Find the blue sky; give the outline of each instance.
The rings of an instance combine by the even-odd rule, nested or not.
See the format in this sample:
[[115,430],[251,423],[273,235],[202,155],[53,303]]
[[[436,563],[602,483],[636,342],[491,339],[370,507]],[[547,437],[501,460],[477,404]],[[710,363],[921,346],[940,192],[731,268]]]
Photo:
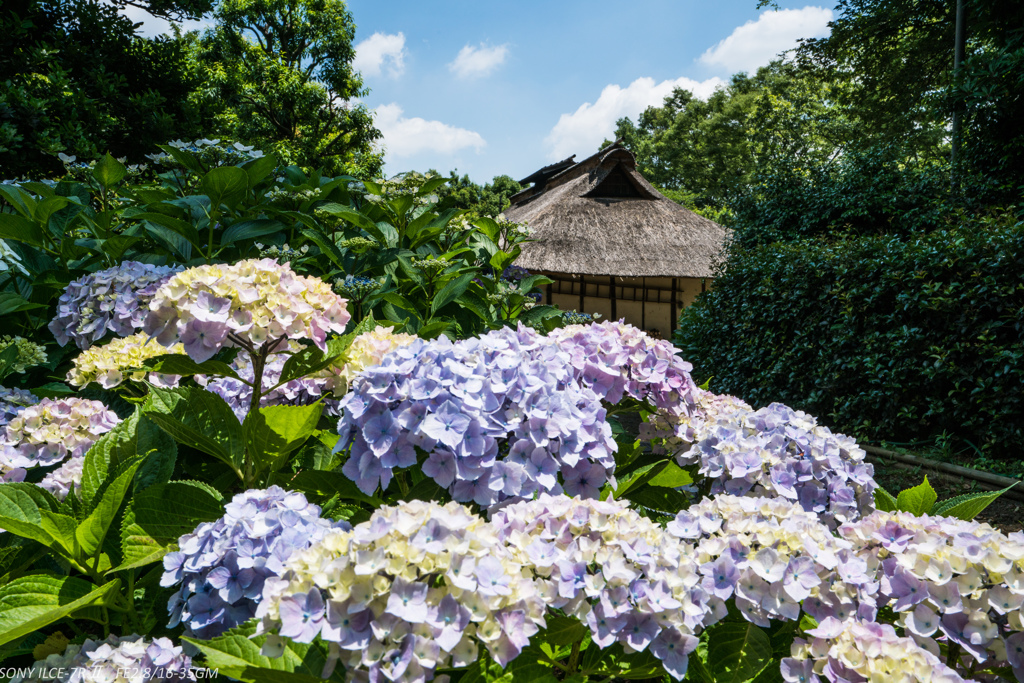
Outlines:
[[[798,38],[826,35],[831,3],[779,2],[779,10],[757,10],[755,0],[634,0],[630,2],[555,0],[512,3],[452,1],[348,0],[356,24],[357,64],[371,92],[362,102],[373,110],[384,137],[386,173],[433,168],[446,173],[453,168],[482,183],[503,172],[519,179],[542,166],[575,153],[579,159],[593,152],[603,139],[612,137],[615,120],[659,103],[677,84],[705,96],[738,71],[751,71],[796,44]],[[148,34],[165,30],[158,22],[149,21],[139,31]]]

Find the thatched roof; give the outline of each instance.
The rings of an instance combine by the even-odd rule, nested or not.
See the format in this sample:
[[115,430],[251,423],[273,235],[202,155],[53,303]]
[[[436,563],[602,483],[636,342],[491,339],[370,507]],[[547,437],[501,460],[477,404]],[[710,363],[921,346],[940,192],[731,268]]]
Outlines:
[[715,260],[723,256],[728,229],[693,212],[663,196],[636,171],[634,156],[617,143],[576,164],[571,158],[544,168],[520,182],[535,184],[511,197],[511,207],[503,213],[510,220],[527,223],[534,241],[524,244],[517,264],[530,270],[562,273],[632,277],[711,277]]

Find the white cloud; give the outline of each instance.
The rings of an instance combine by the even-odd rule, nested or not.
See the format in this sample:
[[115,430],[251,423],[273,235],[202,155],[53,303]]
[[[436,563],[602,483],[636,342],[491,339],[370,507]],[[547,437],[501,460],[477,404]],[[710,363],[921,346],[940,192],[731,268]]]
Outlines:
[[477,47],[467,45],[462,48],[453,62],[449,63],[449,69],[460,78],[472,78],[486,75],[490,73],[504,62],[508,53],[507,45],[488,47],[482,44]]
[[661,105],[666,97],[676,88],[688,89],[701,99],[707,98],[718,87],[725,84],[718,77],[699,82],[685,77],[655,83],[654,78],[644,77],[636,80],[625,88],[612,84],[605,87],[595,103],[583,103],[574,113],[562,115],[545,140],[549,158],[555,160],[564,158],[572,154],[589,154],[597,151],[602,141],[614,135],[616,121],[623,117],[635,118],[648,107]]
[[780,53],[796,47],[798,39],[822,37],[829,33],[828,23],[833,17],[833,11],[820,7],[808,6],[801,9],[791,9],[763,12],[758,19],[738,27],[726,38],[702,54],[699,61],[710,66],[721,67],[731,73],[742,71],[753,72],[758,68],[767,64]]
[[487,145],[485,139],[477,132],[449,125],[436,120],[430,121],[417,117],[405,117],[402,108],[396,103],[378,106],[374,111],[375,124],[383,135],[383,141],[388,157],[408,157],[423,152],[434,152],[444,154],[451,154],[467,148],[473,148],[478,152]]
[[388,34],[377,32],[362,41],[355,46],[356,54],[352,67],[366,76],[380,76],[382,72],[386,70],[389,77],[396,78],[404,72],[405,44],[404,33]]
[[[134,23],[142,25],[136,28],[136,34],[145,37],[154,37],[164,34],[172,35],[172,23],[164,19],[156,17],[145,10],[134,6],[126,6],[118,11],[123,15],[128,18]],[[182,32],[205,29],[215,24],[212,18],[204,18],[199,20],[187,20],[178,24]]]

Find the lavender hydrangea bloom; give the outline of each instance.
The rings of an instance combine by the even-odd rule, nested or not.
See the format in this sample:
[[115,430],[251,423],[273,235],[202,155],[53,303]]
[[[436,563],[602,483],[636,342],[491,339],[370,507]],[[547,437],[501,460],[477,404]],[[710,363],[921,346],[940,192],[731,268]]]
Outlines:
[[453,342],[444,337],[431,341],[416,340],[385,355],[378,366],[366,369],[352,381],[350,393],[340,401],[339,449],[351,443],[351,453],[342,471],[364,491],[373,492],[379,485],[386,489],[394,469],[417,464],[417,448],[428,455],[423,471],[451,493],[453,499],[486,505],[539,492],[561,493],[563,485],[569,493],[585,492],[591,496],[613,474],[615,445],[599,394],[578,379],[568,354],[557,339],[544,337],[527,328],[495,330],[482,337]]
[[1019,669],[1024,661],[1016,647],[1024,640],[1024,621],[1021,609],[1024,604],[1024,533],[1003,534],[987,524],[944,517],[916,516],[906,512],[876,512],[858,521],[843,525],[838,532],[854,547],[865,572],[879,582],[879,602],[892,608],[909,636],[927,647],[936,638],[944,637],[962,648],[964,660],[982,663],[987,667],[1011,666]]
[[704,408],[689,424],[691,447],[678,453],[676,459],[681,467],[697,466],[700,473],[712,480],[711,495],[726,493],[731,495],[776,496],[798,502],[808,511],[816,513],[833,529],[843,522],[855,520],[874,510],[873,495],[875,487],[872,465],[865,462],[865,453],[852,438],[833,433],[806,414],[776,403],[755,411],[740,402],[713,396],[709,399],[699,398],[697,403]]
[[86,639],[82,644],[68,644],[63,654],[51,654],[45,659],[23,669],[28,675],[15,675],[11,683],[129,683],[145,683],[156,680],[196,681],[197,677],[192,669],[190,656],[184,654],[182,646],[176,646],[169,638],[158,638],[148,641],[143,637],[132,635],[120,637],[112,635],[103,640]]
[[534,581],[525,576],[523,562],[506,551],[493,526],[461,505],[411,501],[376,510],[369,520],[348,531],[334,530],[307,550],[293,555],[280,579],[267,580],[257,616],[263,617],[258,631],[270,634],[263,652],[272,657],[281,651],[272,645],[283,636],[305,643],[320,635],[346,667],[353,680],[420,682],[433,679],[437,669],[466,666],[476,660],[482,645],[502,667],[518,655],[544,623],[545,602]]
[[493,514],[492,523],[511,554],[529,568],[549,606],[576,617],[590,628],[593,641],[603,648],[618,642],[631,651],[650,649],[675,679],[683,679],[688,665],[688,655],[697,645],[696,633],[726,615],[725,603],[704,587],[692,547],[634,511],[623,501],[600,501],[542,495],[535,500],[507,505]]
[[132,261],[126,261],[117,266],[87,275],[72,282],[58,300],[57,315],[48,327],[61,347],[73,340],[79,348],[85,349],[112,331],[119,336],[128,336],[141,327],[148,312],[148,303],[161,285],[175,273],[182,270],[182,266],[158,266]]
[[288,492],[274,485],[265,490],[252,490],[236,495],[227,506],[223,517],[213,522],[201,524],[195,531],[179,538],[179,550],[165,556],[161,586],[182,585],[168,603],[172,627],[183,622],[188,633],[201,638],[211,638],[254,617],[266,580],[280,575],[288,557],[318,542],[332,528],[348,528],[348,524],[320,518],[320,508],[307,502],[302,493]]
[[696,543],[695,558],[700,565],[703,588],[721,600],[733,598],[740,613],[750,622],[766,628],[772,619],[796,621],[804,611],[819,620],[830,616],[874,618],[876,613],[877,583],[865,571],[867,566],[855,556],[852,543],[837,537],[812,513],[805,510],[797,503],[780,498],[758,498],[718,495],[680,512],[666,527],[667,533]]
[[964,679],[944,664],[940,658],[908,637],[899,637],[892,625],[852,620],[843,621],[830,617],[821,622],[819,626],[806,632],[811,641],[799,638],[792,645],[791,656],[781,661],[781,676],[788,683],[806,683],[824,680],[830,683],[847,683],[853,681],[880,681],[897,680],[909,683],[964,683]]
[[61,399],[44,399],[35,405],[24,408],[4,427],[0,439],[0,467],[28,468],[53,465],[63,462],[67,457],[80,458],[104,434],[112,429],[120,422],[120,418],[98,401],[70,397]]
[[2,429],[25,407],[38,403],[39,399],[28,390],[17,388],[8,388],[0,386],[0,429]]

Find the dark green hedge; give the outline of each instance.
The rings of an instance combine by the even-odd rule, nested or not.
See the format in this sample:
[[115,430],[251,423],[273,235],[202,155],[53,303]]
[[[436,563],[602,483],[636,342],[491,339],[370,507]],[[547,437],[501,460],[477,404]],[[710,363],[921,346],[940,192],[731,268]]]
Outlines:
[[984,220],[915,237],[856,237],[829,242],[811,240],[734,250],[714,286],[682,314],[676,340],[702,380],[713,375],[712,390],[739,395],[756,406],[778,400],[816,415],[841,431],[874,440],[911,441],[946,434],[979,446],[995,457],[1017,458],[1024,454],[1024,222],[1005,218]]

